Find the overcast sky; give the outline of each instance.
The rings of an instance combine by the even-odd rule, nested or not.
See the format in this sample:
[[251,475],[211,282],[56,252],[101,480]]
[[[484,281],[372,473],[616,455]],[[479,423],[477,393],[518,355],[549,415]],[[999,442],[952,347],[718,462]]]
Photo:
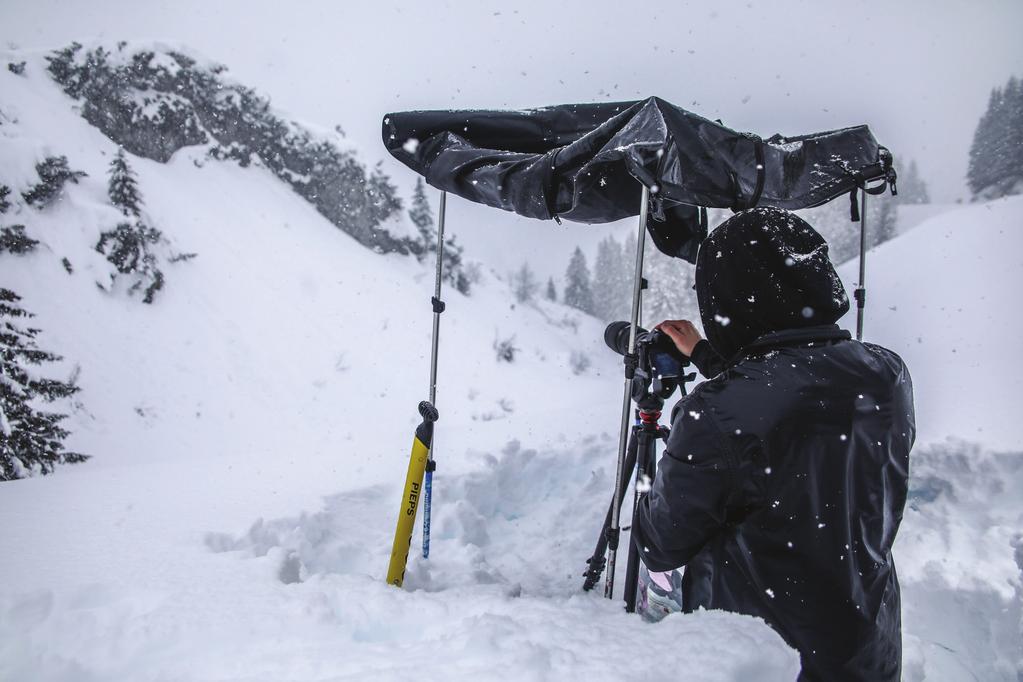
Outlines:
[[[185,44],[228,66],[233,76],[271,96],[275,106],[304,121],[330,127],[338,123],[371,161],[386,157],[379,139],[381,117],[388,111],[423,108],[519,108],[566,102],[637,99],[655,94],[732,127],[762,134],[798,134],[863,123],[898,157],[916,159],[936,201],[967,197],[964,178],[971,136],[993,86],[1003,84],[1011,74],[1023,75],[1023,1],[916,0],[897,2],[628,2],[616,1],[442,2],[282,2],[241,0],[108,1],[0,0],[0,40],[9,48],[55,47],[76,39],[152,39]],[[520,257],[515,250],[486,248],[495,243],[509,244],[506,233],[547,239],[558,254],[586,228],[553,228],[492,210],[452,204],[452,227],[469,246],[489,255],[500,268]],[[411,172],[388,158],[386,169],[405,189],[414,181]]]

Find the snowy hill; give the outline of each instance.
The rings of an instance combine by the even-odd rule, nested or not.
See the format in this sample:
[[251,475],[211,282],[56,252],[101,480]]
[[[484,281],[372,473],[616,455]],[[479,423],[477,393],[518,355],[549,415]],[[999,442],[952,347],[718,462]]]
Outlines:
[[[597,595],[579,595],[580,576],[598,529],[614,477],[621,365],[604,347],[599,323],[557,303],[516,304],[506,285],[486,273],[468,297],[449,290],[442,322],[433,553],[429,562],[412,561],[404,592],[383,582],[418,402],[427,394],[433,264],[398,255],[377,255],[339,230],[268,169],[209,159],[203,146],[180,149],[166,164],[131,156],[148,217],[178,251],[196,252],[197,258],[166,267],[167,283],[152,306],[119,290],[103,291],[110,265],[93,249],[100,231],[118,217],[106,200],[107,169],[117,147],[76,112],[74,104],[45,73],[41,54],[3,56],[28,62],[24,77],[0,70],[2,182],[21,192],[33,181],[35,163],[48,155],[63,155],[87,176],[44,211],[19,203],[3,215],[4,223],[22,222],[40,246],[27,256],[0,255],[0,284],[19,291],[41,330],[40,344],[65,356],[63,370],[82,386],[71,413],[69,445],[93,459],[47,476],[2,484],[0,544],[19,550],[0,554],[0,678],[14,680],[267,679],[395,679],[406,676],[494,678],[514,666],[525,680],[570,676],[617,677],[631,670],[655,680],[664,665],[699,671],[705,680],[771,679],[795,675],[796,657],[767,626],[751,618],[710,613],[665,625],[680,644],[664,659],[637,665],[630,652],[646,646],[651,630]],[[498,362],[493,343],[514,336],[515,362]]]
[[[1023,422],[1019,418],[1020,397],[1023,393],[1023,367],[1013,360],[1023,336],[1023,319],[1016,313],[1023,277],[1023,198],[1019,196],[953,209],[924,221],[898,238],[874,248],[867,257],[867,308],[864,338],[896,350],[904,357],[914,378],[919,440],[925,442],[941,441],[950,436],[979,441],[994,449],[1023,449]],[[858,274],[858,263],[853,260],[839,269],[848,290],[853,291]],[[855,329],[855,310],[842,321],[849,329]]]
[[[266,167],[211,160],[202,145],[177,151],[166,164],[132,156],[149,217],[177,250],[199,256],[167,267],[167,285],[153,304],[95,286],[109,277],[109,264],[94,249],[98,233],[116,218],[106,199],[106,172],[117,146],[76,112],[74,103],[45,73],[41,55],[6,53],[3,61],[29,60],[24,77],[0,69],[0,181],[22,192],[42,157],[56,153],[89,174],[43,211],[19,203],[2,217],[3,223],[23,222],[40,246],[28,256],[0,255],[0,285],[18,290],[42,331],[39,343],[66,356],[61,371],[79,376],[69,444],[94,458],[51,475],[0,484],[0,546],[16,549],[0,553],[0,680],[116,680],[507,679],[792,680],[798,668],[797,656],[759,620],[717,612],[672,617],[652,627],[578,586],[614,480],[621,365],[603,346],[598,323],[558,304],[516,305],[506,285],[487,273],[467,297],[449,290],[442,323],[433,552],[428,562],[413,558],[404,591],[382,582],[418,401],[426,395],[433,265],[400,255],[378,255],[344,233]],[[916,383],[921,439],[913,461],[913,495],[896,549],[904,590],[905,680],[1015,680],[1020,666],[1020,542],[1023,454],[993,454],[985,448],[1020,451],[1019,425],[1003,412],[1018,404],[1019,371],[989,363],[1020,335],[1007,297],[1019,289],[1019,200],[1004,200],[934,217],[870,254],[867,336],[905,355]],[[519,352],[511,364],[497,361],[493,343],[513,336]],[[981,446],[943,441],[946,434],[981,442]]]

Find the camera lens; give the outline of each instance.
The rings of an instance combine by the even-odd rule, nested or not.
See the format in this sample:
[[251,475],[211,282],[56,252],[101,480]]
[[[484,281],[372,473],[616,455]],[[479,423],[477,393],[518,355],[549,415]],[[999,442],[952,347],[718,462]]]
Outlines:
[[[617,321],[609,324],[605,330],[604,335],[605,342],[610,349],[619,354],[626,355],[629,351],[628,347],[629,343],[630,323],[625,321]],[[643,335],[647,334],[647,330],[637,326],[637,342]]]

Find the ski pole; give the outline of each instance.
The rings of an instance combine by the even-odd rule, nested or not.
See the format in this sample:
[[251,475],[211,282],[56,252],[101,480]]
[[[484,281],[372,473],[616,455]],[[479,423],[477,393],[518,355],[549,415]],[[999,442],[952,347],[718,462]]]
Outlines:
[[415,432],[387,575],[387,583],[400,587],[403,583],[420,496],[424,498],[423,557],[429,556],[432,494],[432,474],[436,467],[433,456],[434,424],[440,417],[435,406],[437,375],[440,315],[445,309],[445,303],[440,299],[443,262],[443,240],[446,206],[446,193],[442,191],[439,212],[436,273],[434,294],[431,300],[434,314],[433,324],[429,400],[419,403],[419,410],[422,420]]
[[[439,204],[436,267],[435,276],[435,293],[431,300],[434,313],[433,324],[429,400],[431,405],[436,406],[436,394],[440,315],[445,311],[445,305],[441,298],[442,275],[444,242],[444,234],[446,215],[446,192],[442,191]],[[432,480],[436,465],[433,455],[432,445],[429,451],[425,474],[424,522],[422,555],[424,559],[429,557],[432,499]]]
[[419,499],[422,489],[423,477],[428,462],[433,433],[433,425],[438,416],[436,409],[428,401],[422,401],[418,407],[423,420],[416,430],[411,451],[403,495],[398,518],[387,575],[387,583],[400,587],[403,583]]

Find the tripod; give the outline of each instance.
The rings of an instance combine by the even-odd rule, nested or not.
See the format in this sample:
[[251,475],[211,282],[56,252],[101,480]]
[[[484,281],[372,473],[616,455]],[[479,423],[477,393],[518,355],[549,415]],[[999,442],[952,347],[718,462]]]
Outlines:
[[[618,494],[612,498],[593,553],[587,561],[589,567],[583,575],[585,579],[583,589],[589,591],[598,583],[607,563],[605,555],[608,549],[618,550],[621,529],[612,528],[612,518],[616,499],[620,505],[624,499],[629,480],[635,469],[637,478],[632,525],[636,525],[640,499],[646,492],[641,492],[639,482],[646,478],[652,480],[656,472],[656,439],[668,440],[669,429],[658,423],[665,400],[655,395],[648,394],[637,402],[636,423],[631,427],[622,476],[619,485]],[[638,549],[634,543],[630,543],[628,554],[625,582],[626,612],[635,612],[640,559]]]

